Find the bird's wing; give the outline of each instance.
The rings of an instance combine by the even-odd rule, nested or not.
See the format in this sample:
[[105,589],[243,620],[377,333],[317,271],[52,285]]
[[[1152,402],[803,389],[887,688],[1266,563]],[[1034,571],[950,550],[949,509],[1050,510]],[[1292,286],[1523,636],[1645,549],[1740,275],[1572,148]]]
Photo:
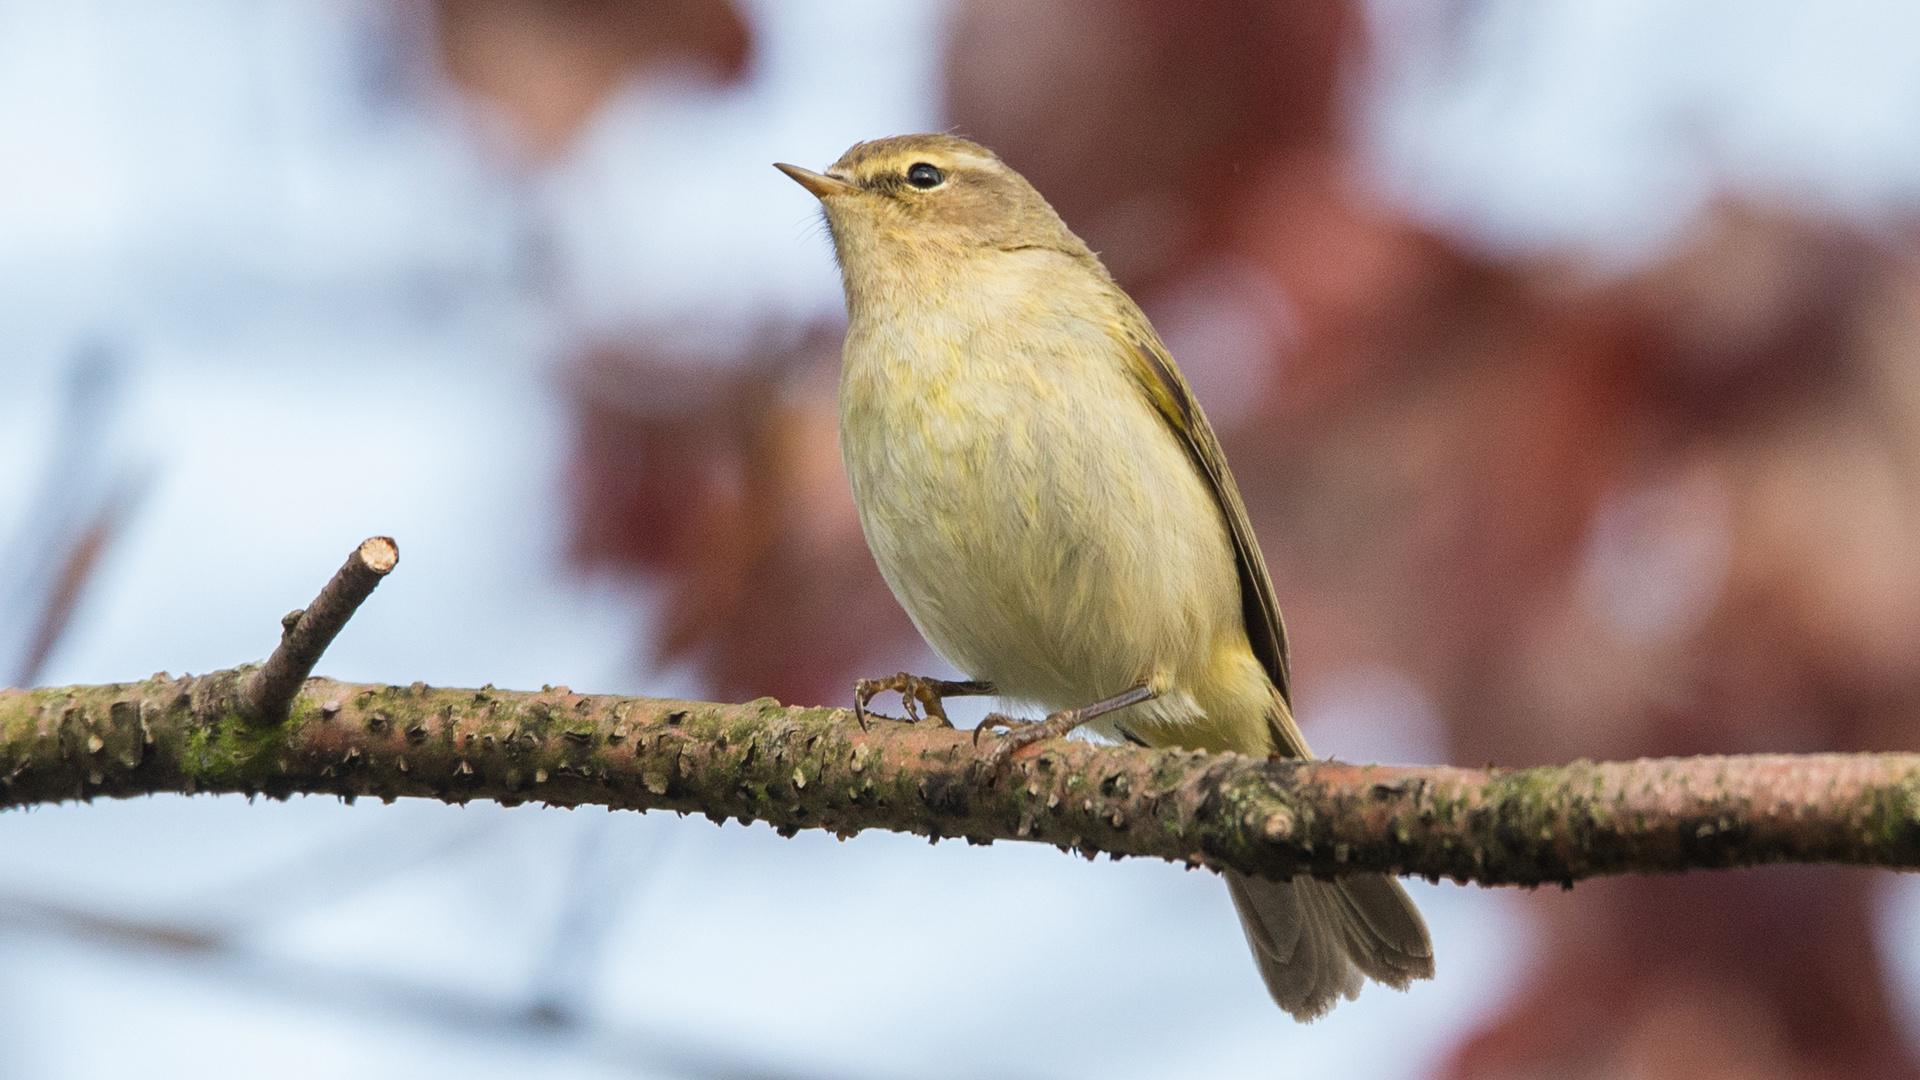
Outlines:
[[1231,537],[1241,589],[1244,621],[1250,645],[1274,684],[1282,706],[1271,721],[1278,750],[1294,756],[1309,756],[1304,739],[1291,715],[1288,644],[1270,575],[1218,439],[1174,360],[1143,314],[1129,302],[1124,307],[1121,327],[1129,347],[1130,367],[1152,405],[1181,441],[1219,506]]

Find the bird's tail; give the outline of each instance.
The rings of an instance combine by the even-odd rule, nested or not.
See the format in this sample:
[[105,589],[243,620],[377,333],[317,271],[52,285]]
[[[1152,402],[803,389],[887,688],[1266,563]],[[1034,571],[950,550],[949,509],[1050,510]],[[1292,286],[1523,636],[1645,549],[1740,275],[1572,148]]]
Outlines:
[[1277,1004],[1299,1021],[1312,1020],[1329,1010],[1339,997],[1357,997],[1364,976],[1401,990],[1413,979],[1433,977],[1433,952],[1425,922],[1399,882],[1380,874],[1357,874],[1330,881],[1301,876],[1284,883],[1227,871],[1225,878],[1262,977]]

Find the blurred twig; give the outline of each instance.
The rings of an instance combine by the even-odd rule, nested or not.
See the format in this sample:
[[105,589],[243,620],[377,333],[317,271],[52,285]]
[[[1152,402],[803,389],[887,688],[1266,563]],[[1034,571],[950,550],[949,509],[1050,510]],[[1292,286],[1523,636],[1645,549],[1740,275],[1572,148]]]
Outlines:
[[62,637],[96,568],[151,482],[151,471],[137,467],[109,468],[111,434],[121,411],[125,379],[122,362],[114,348],[103,340],[89,339],[80,345],[70,365],[62,406],[38,489],[26,507],[17,533],[8,543],[2,560],[7,580],[0,581],[0,676],[16,687],[36,682]]
[[666,837],[657,833],[649,845],[639,852],[618,850],[608,843],[610,821],[603,815],[583,822],[569,870],[566,891],[551,936],[534,969],[527,1016],[533,1021],[563,1028],[581,1023],[587,1011],[585,1003],[595,986],[607,940],[620,909],[642,869],[657,864]]
[[521,1009],[473,991],[319,965],[254,951],[227,934],[187,925],[102,914],[82,907],[50,901],[0,896],[0,933],[30,933],[128,953],[140,953],[172,961],[191,973],[209,976],[292,1002],[313,1004],[342,1013],[371,1016],[386,1024],[400,1019],[473,1039],[501,1040],[544,1039],[616,1070],[652,1077],[665,1075],[697,1080],[796,1080],[799,1074],[770,1069],[732,1048],[706,1045],[669,1032],[579,1021],[558,1029]]
[[43,602],[11,681],[12,685],[29,686],[37,682],[53,652],[65,634],[72,617],[105,552],[118,535],[149,479],[143,473],[128,477],[113,490],[78,534],[70,538]]

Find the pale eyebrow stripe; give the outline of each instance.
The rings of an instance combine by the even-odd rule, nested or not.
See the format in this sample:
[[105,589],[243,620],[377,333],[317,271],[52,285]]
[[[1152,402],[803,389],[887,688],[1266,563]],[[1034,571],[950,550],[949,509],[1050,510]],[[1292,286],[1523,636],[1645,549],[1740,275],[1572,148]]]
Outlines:
[[949,153],[955,164],[968,164],[983,168],[998,168],[1002,167],[996,160],[987,158],[975,154],[960,152],[962,153]]

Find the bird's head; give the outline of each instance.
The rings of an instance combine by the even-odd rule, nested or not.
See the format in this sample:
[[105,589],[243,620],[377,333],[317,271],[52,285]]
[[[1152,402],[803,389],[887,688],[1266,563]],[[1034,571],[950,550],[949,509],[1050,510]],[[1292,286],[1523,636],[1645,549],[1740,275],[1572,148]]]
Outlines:
[[986,148],[964,139],[940,133],[890,137],[856,144],[823,174],[783,163],[776,166],[820,199],[843,267],[851,270],[864,260],[917,260],[928,257],[960,258],[990,250],[1051,249],[1076,258],[1092,258],[1086,246],[1069,231],[1046,200],[1027,181]]

